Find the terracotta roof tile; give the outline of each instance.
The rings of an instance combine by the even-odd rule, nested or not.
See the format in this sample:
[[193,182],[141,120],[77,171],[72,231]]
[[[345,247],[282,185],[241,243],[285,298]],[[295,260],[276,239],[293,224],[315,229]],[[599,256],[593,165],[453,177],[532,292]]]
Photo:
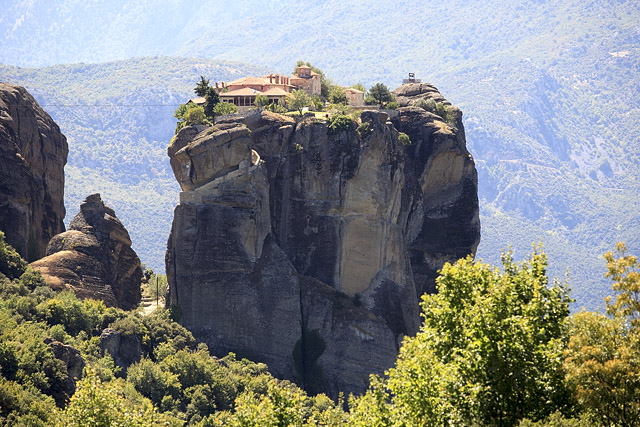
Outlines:
[[264,95],[271,96],[285,96],[289,95],[289,93],[282,89],[278,87],[274,87],[270,88],[264,92]]

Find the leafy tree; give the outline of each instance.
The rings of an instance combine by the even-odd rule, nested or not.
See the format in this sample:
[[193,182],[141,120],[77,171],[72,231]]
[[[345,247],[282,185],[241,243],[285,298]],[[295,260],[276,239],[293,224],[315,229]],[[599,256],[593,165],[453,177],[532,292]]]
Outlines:
[[580,407],[585,411],[593,412],[605,426],[640,426],[640,323],[638,318],[640,314],[639,295],[640,279],[637,256],[627,255],[625,245],[618,242],[617,249],[620,258],[615,258],[612,252],[605,253],[608,271],[606,275],[612,279],[612,288],[617,293],[614,303],[610,297],[606,298],[607,310],[611,318],[597,313],[581,312],[571,318],[571,337],[565,360],[568,382]]
[[615,302],[611,303],[611,297],[606,297],[607,311],[611,315],[628,318],[633,326],[640,326],[640,263],[637,256],[627,255],[627,250],[624,243],[617,243],[617,250],[620,257],[616,259],[611,251],[604,255],[607,265],[608,272],[605,274],[613,281],[612,288],[616,295]]
[[394,100],[394,98],[387,86],[382,83],[378,83],[369,89],[367,97],[365,99],[365,103],[368,105],[376,104],[381,106],[386,103]]
[[617,317],[611,318],[598,313],[582,312],[575,315],[571,320],[571,337],[565,360],[566,379],[582,411],[592,411],[604,426],[640,426],[640,332],[626,329],[624,319]]
[[350,86],[351,88],[359,90],[365,94],[367,93],[367,90],[365,86],[364,85],[360,83],[356,83],[356,84]]
[[[373,425],[388,425],[387,420],[403,425],[483,425],[514,426],[525,417],[538,420],[569,404],[563,381],[561,356],[564,346],[564,320],[569,314],[567,288],[557,283],[549,287],[546,275],[546,255],[535,250],[529,260],[516,265],[510,254],[503,255],[503,271],[485,264],[475,262],[469,257],[454,264],[446,264],[437,280],[438,294],[423,296],[422,306],[424,322],[416,337],[405,339],[395,367],[389,370],[387,382],[373,381],[374,386],[363,398],[377,405],[373,412],[382,417],[371,421]],[[356,422],[362,422],[363,413],[360,402],[356,399],[354,415]],[[383,407],[388,398],[390,402],[388,410]]]
[[0,425],[33,426],[43,426],[53,424],[54,419],[57,412],[53,399],[48,396],[43,396],[31,387],[26,387],[16,382],[7,380],[0,376]]
[[329,93],[329,102],[333,104],[347,104],[348,102],[347,97],[345,91],[342,87],[336,85],[336,86],[331,87]]
[[157,425],[160,419],[154,412],[153,407],[147,400],[144,405],[137,405],[128,398],[122,383],[115,381],[107,383],[102,383],[97,374],[89,369],[85,373],[84,378],[79,382],[77,390],[66,409],[58,419],[57,425],[61,426],[96,427],[129,426],[149,427]]
[[313,398],[309,398],[304,391],[289,382],[272,379],[268,383],[266,393],[243,392],[237,399],[234,413],[223,413],[212,425],[222,425],[234,427],[270,427],[293,426],[305,427],[309,426],[347,426],[347,417],[340,407],[323,395],[319,395]]
[[577,417],[572,418],[568,418],[558,411],[543,420],[537,422],[533,422],[528,419],[523,420],[519,425],[519,427],[592,427],[601,424],[589,414],[585,413],[581,414]]
[[36,308],[39,319],[45,321],[50,325],[62,325],[70,335],[75,335],[82,331],[90,334],[102,327],[103,318],[102,313],[107,309],[103,302],[89,299],[82,301],[78,299],[72,291],[60,292],[53,298],[39,304]]
[[178,108],[174,113],[174,117],[178,119],[178,123],[176,124],[175,135],[184,127],[193,124],[192,122],[193,120],[200,121],[200,112],[189,113],[191,110],[198,109],[200,110],[206,123],[206,118],[203,107],[193,103],[188,103],[186,104],[181,104]]
[[317,95],[314,95],[312,99],[312,104],[314,112],[315,111],[323,111],[324,107],[324,103],[321,98]]
[[269,98],[265,95],[257,95],[255,99],[254,104],[256,107],[261,108],[265,107],[270,104],[270,102]]
[[184,116],[184,120],[185,126],[196,125],[203,125],[209,123],[205,114],[203,107],[197,105],[196,107],[188,109]]
[[159,408],[166,395],[177,399],[180,389],[180,385],[176,375],[164,370],[157,364],[148,359],[143,359],[138,363],[131,365],[127,371],[127,380],[134,385],[135,389],[143,395],[151,400]]
[[221,116],[224,115],[233,114],[238,112],[237,106],[232,103],[226,102],[218,102],[213,109],[213,113],[215,117]]
[[305,107],[310,107],[312,103],[311,98],[304,90],[300,89],[298,90],[294,90],[291,92],[291,96],[287,97],[286,100],[287,105],[291,110],[295,110],[299,112],[300,116],[302,116],[302,112]]
[[206,91],[204,96],[206,100],[204,108],[204,112],[206,117],[213,123],[215,119],[216,114],[215,114],[214,110],[216,106],[219,102],[219,95],[217,91],[213,88],[209,87]]
[[209,83],[210,83],[209,79],[205,79],[204,76],[200,76],[200,81],[194,89],[194,92],[200,97],[205,97],[209,88],[210,88]]
[[187,103],[185,104],[180,104],[180,106],[176,109],[174,113],[174,117],[179,120],[184,120],[185,115],[189,109],[197,107],[199,105],[192,103]]

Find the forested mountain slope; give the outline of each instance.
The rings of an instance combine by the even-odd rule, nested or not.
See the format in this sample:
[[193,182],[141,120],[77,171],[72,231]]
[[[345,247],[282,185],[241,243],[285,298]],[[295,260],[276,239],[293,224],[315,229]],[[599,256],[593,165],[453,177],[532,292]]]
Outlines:
[[[102,61],[138,55],[174,54],[242,61],[267,67],[271,71],[289,73],[295,60],[304,59],[323,69],[336,83],[351,84],[359,81],[368,86],[380,80],[395,88],[408,71],[437,86],[446,98],[463,110],[469,148],[478,166],[483,230],[479,256],[495,263],[499,251],[511,243],[517,253],[526,253],[532,241],[542,240],[555,268],[551,275],[562,276],[569,265],[572,286],[579,305],[599,306],[605,287],[600,276],[604,263],[600,255],[617,240],[625,240],[632,251],[640,248],[639,156],[640,150],[640,4],[635,1],[605,0],[558,0],[527,2],[511,0],[454,0],[444,3],[409,1],[384,2],[327,0],[313,3],[295,0],[248,2],[211,1],[196,5],[185,0],[166,5],[160,1],[116,2],[96,5],[74,0],[57,2],[55,7],[43,0],[10,2],[0,15],[0,63],[26,66],[85,61]],[[127,127],[108,132],[130,132],[135,119],[149,117],[139,112],[125,117],[107,112],[93,115],[95,123],[111,127],[109,120],[123,120]],[[149,82],[131,86],[151,99],[166,96],[164,84],[153,84],[157,77],[148,73]],[[128,164],[146,153],[156,159],[156,152],[137,147],[140,138],[133,138],[137,145],[123,143],[121,162]],[[134,182],[139,199],[147,186],[171,185],[169,179]],[[117,79],[127,98],[128,71]],[[182,80],[196,82],[199,72],[193,72]],[[69,181],[73,183],[74,159],[70,158]],[[104,173],[92,172],[95,179],[106,179]],[[172,120],[169,107],[161,120]]]

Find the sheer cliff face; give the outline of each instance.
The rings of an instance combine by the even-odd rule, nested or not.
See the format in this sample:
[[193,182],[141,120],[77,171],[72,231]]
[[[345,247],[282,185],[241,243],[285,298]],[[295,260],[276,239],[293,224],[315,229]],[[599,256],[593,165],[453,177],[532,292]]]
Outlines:
[[[434,289],[434,276],[443,263],[475,252],[479,239],[477,180],[473,160],[466,149],[460,114],[448,125],[438,116],[411,106],[391,113],[362,112],[362,121],[370,124],[366,133],[352,128],[330,133],[325,121],[308,118],[298,123],[284,116],[255,112],[218,121],[216,128],[184,128],[169,147],[172,168],[183,190],[175,214],[167,252],[167,271],[170,287],[169,304],[179,307],[183,323],[216,354],[231,352],[267,363],[272,372],[283,378],[293,379],[312,392],[363,392],[371,373],[381,373],[394,363],[402,336],[415,333],[419,325],[418,295]],[[412,144],[404,147],[398,140],[399,130],[409,134]]]
[[30,94],[22,87],[0,83],[0,228],[5,232],[8,243],[15,247],[22,256],[31,261],[44,256],[48,241],[56,234],[64,231],[64,167],[66,163],[68,151],[66,139],[50,116],[41,108]]

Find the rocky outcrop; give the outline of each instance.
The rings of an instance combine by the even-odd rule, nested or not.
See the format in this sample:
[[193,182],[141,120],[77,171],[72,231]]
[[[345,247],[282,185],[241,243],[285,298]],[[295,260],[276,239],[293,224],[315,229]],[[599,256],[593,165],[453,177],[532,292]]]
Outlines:
[[[312,393],[322,391],[336,397],[339,391],[360,393],[367,388],[369,373],[381,373],[394,363],[402,337],[416,333],[419,325],[418,295],[433,291],[436,272],[444,263],[475,252],[479,239],[477,181],[474,163],[465,146],[461,115],[449,115],[450,122],[423,109],[408,106],[391,113],[364,111],[360,118],[365,125],[356,130],[355,124],[330,131],[327,122],[309,117],[298,123],[288,117],[256,111],[219,120],[215,129],[182,129],[168,150],[172,167],[182,190],[175,214],[166,257],[169,292],[168,304],[176,306],[182,314],[181,323],[206,343],[214,354],[223,355],[230,351],[267,364],[275,375],[296,381]],[[408,134],[413,142],[406,147],[399,141],[399,130]]]
[[56,290],[71,289],[81,298],[91,298],[103,300],[107,305],[128,309],[134,308],[139,304],[141,297],[140,287],[142,276],[139,258],[131,247],[131,242],[128,232],[116,216],[114,211],[103,203],[99,194],[94,194],[87,197],[80,207],[80,211],[70,223],[69,230],[54,237],[47,246],[46,257],[31,264],[33,268],[41,272],[49,285]]
[[140,338],[136,335],[126,335],[112,328],[105,328],[100,335],[100,349],[103,356],[107,353],[112,357],[115,365],[123,369],[125,374],[129,366],[140,361],[142,352]]
[[66,139],[57,125],[28,92],[23,87],[0,83],[0,228],[5,232],[7,242],[15,248],[27,261],[33,261],[44,256],[48,242],[54,235],[64,231],[64,175],[63,170],[67,160],[68,148]]
[[72,346],[64,344],[52,338],[48,338],[44,340],[52,350],[55,357],[63,362],[66,368],[66,378],[58,378],[55,380],[56,384],[52,388],[52,395],[59,406],[66,404],[71,396],[75,393],[76,387],[76,381],[82,378],[85,362],[81,355],[80,351]]

